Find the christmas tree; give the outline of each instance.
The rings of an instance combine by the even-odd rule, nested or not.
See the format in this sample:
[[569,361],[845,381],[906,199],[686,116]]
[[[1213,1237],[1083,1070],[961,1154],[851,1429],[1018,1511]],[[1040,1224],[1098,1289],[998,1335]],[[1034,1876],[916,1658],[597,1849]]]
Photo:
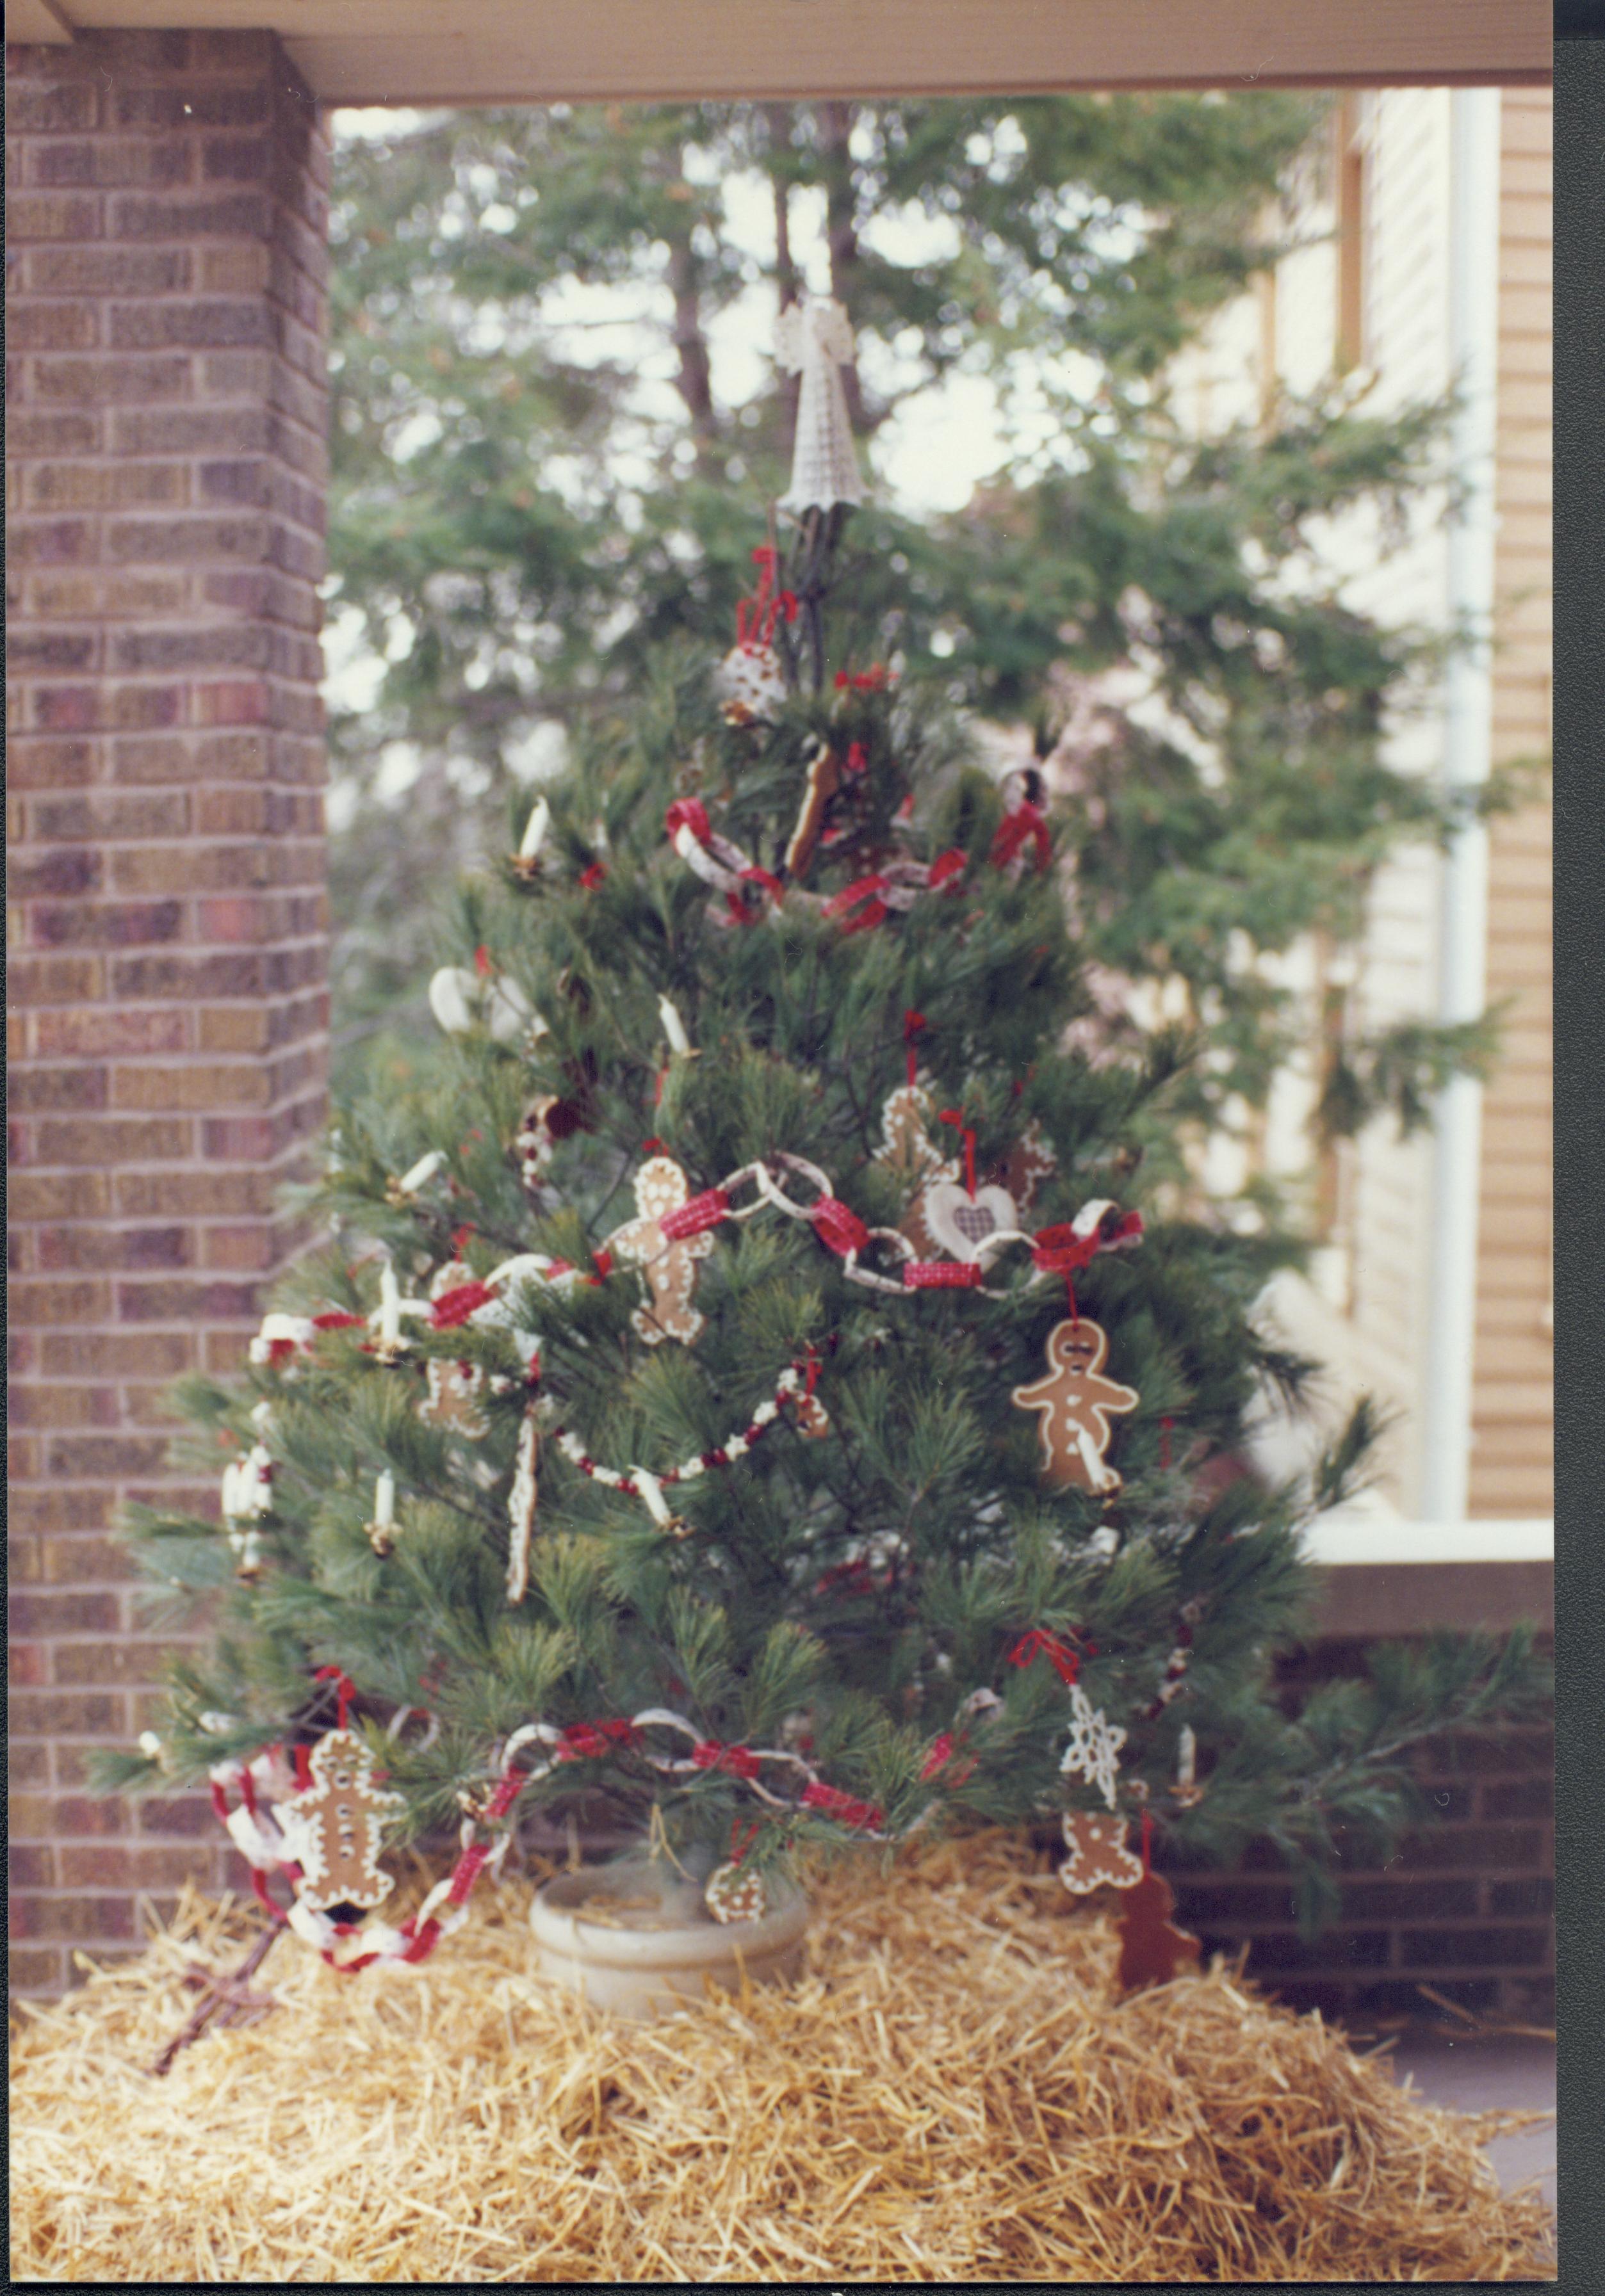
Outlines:
[[780,355],[802,377],[786,551],[763,544],[728,656],[675,646],[655,660],[629,718],[596,729],[510,837],[506,865],[461,891],[458,957],[431,987],[444,1042],[428,1074],[346,1111],[309,1203],[326,1240],[297,1264],[238,1381],[189,1385],[189,1414],[231,1450],[218,1522],[148,1513],[135,1527],[145,1570],[187,1601],[223,1603],[210,1656],[176,1663],[166,1720],[117,1771],[131,1785],[210,1776],[246,1854],[292,1876],[296,1926],[333,1956],[344,1925],[384,1896],[379,1847],[463,1824],[465,1857],[421,1916],[359,1949],[420,1956],[526,1810],[598,1810],[696,1877],[719,1919],[757,1912],[804,1851],[908,1840],[943,1825],[1062,1819],[1071,1889],[1138,1882],[1150,1838],[1216,1859],[1263,1835],[1302,1871],[1313,1906],[1336,1828],[1396,1831],[1411,1808],[1402,1756],[1413,1740],[1509,1708],[1538,1686],[1526,1637],[1388,1648],[1367,1685],[1341,1685],[1284,1716],[1269,1664],[1307,1615],[1303,1529],[1354,1486],[1373,1430],[1363,1407],[1306,1480],[1272,1488],[1244,1464],[1246,1418],[1269,1388],[1296,1405],[1313,1372],[1255,1329],[1255,1298],[1293,1245],[1176,1212],[1142,1153],[1189,1095],[1187,1039],[1162,1032],[1100,1058],[1074,1031],[1092,1008],[1059,856],[1073,847],[1036,772],[985,773],[944,693],[833,652],[829,611],[859,483],[841,375],[852,342],[839,305],[815,301],[786,315]]
[[[597,722],[629,713],[666,640],[726,629],[751,572],[751,502],[786,491],[802,377],[749,354],[759,311],[813,279],[854,315],[856,354],[843,380],[854,429],[888,479],[853,515],[830,617],[839,658],[895,658],[979,718],[1014,726],[1041,716],[1083,798],[1059,833],[1074,845],[1080,946],[1106,984],[1129,983],[1210,1037],[1149,1154],[1176,1137],[1180,1119],[1252,1142],[1273,1078],[1314,1050],[1322,1137],[1352,1135],[1382,1110],[1415,1127],[1452,1073],[1487,1063],[1491,1029],[1412,1015],[1378,1028],[1345,985],[1376,866],[1403,843],[1447,838],[1472,801],[1490,809],[1515,793],[1504,772],[1474,801],[1395,763],[1386,737],[1427,693],[1442,649],[1431,632],[1379,624],[1334,575],[1334,533],[1383,549],[1440,509],[1444,408],[1384,404],[1351,372],[1200,431],[1173,366],[1204,325],[1283,252],[1278,195],[1292,176],[1329,164],[1329,98],[1259,88],[1223,92],[577,108],[432,115],[334,143],[331,623],[363,672],[331,694],[336,1083],[369,1064],[400,1069],[432,1030],[425,998],[440,884],[502,849],[509,792]],[[900,448],[941,422],[950,390],[966,392],[997,464],[938,510],[895,484]],[[1329,1185],[1329,1168],[1288,1180],[1296,1220]],[[1283,959],[1320,952],[1313,980],[1296,988]],[[1243,1216],[1276,1193],[1261,1172]]]

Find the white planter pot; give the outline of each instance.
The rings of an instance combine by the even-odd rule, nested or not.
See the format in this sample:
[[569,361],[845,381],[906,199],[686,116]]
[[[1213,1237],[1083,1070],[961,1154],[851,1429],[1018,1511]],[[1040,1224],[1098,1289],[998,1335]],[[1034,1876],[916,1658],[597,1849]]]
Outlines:
[[784,1980],[798,1971],[811,1906],[804,1895],[793,1894],[760,1920],[726,1924],[691,1915],[700,1899],[687,1890],[668,1897],[646,1916],[652,1926],[624,1926],[628,1915],[586,1920],[586,1905],[599,1899],[598,1912],[625,1891],[615,1869],[596,1868],[562,1875],[540,1888],[531,1906],[531,1920],[540,1974],[580,1995],[592,2008],[633,2021],[649,2021],[705,1999],[707,1980],[733,1995],[740,1991],[744,1975],[753,1983]]

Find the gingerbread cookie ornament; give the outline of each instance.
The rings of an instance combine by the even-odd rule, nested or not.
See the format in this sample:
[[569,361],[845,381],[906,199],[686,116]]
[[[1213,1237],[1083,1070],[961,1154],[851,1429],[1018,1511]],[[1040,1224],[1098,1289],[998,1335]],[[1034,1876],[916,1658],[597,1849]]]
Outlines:
[[875,1160],[879,1167],[894,1177],[905,1189],[910,1201],[898,1226],[923,1260],[937,1257],[937,1249],[925,1218],[925,1193],[934,1184],[955,1179],[959,1168],[956,1161],[944,1156],[928,1136],[933,1111],[929,1095],[922,1086],[911,1083],[897,1088],[888,1098],[882,1111],[882,1147]]
[[844,786],[842,768],[831,747],[816,738],[807,770],[802,800],[794,828],[785,852],[784,865],[789,876],[796,881],[805,873],[823,827],[829,805]]
[[715,1867],[704,1888],[704,1901],[714,1920],[722,1924],[761,1920],[769,1909],[767,1890],[761,1874],[736,1861]]
[[634,1312],[631,1324],[646,1345],[657,1345],[669,1337],[690,1345],[702,1333],[705,1320],[691,1304],[696,1262],[712,1250],[713,1235],[706,1231],[685,1238],[665,1238],[659,1222],[687,1201],[690,1188],[684,1170],[668,1156],[654,1156],[642,1167],[635,1184],[639,1217],[614,1232],[607,1240],[610,1251],[639,1266],[651,1293],[650,1304]]
[[1101,1375],[1108,1342],[1103,1328],[1085,1316],[1060,1321],[1049,1333],[1047,1346],[1048,1371],[1041,1379],[1011,1390],[1011,1399],[1017,1406],[1038,1413],[1044,1479],[1056,1488],[1077,1488],[1103,1497],[1122,1488],[1122,1477],[1104,1460],[1112,1435],[1109,1415],[1131,1413],[1141,1400],[1138,1391]]
[[1021,1217],[1030,1209],[1042,1182],[1058,1170],[1058,1159],[1040,1123],[1033,1120],[1013,1145],[992,1177],[1007,1190]]
[[[475,1441],[487,1431],[480,1401],[484,1387],[484,1374],[472,1361],[431,1357],[426,1363],[426,1396],[418,1407],[420,1419]],[[455,1259],[443,1264],[431,1283],[429,1296],[432,1302],[474,1281],[473,1271],[466,1263]]]
[[1059,1869],[1059,1878],[1070,1893],[1083,1896],[1104,1885],[1126,1890],[1143,1880],[1142,1861],[1127,1848],[1127,1823],[1124,1818],[1103,1812],[1067,1811],[1063,1821],[1064,1838],[1071,1854]]
[[1122,1946],[1116,1978],[1122,1994],[1148,1984],[1167,1982],[1184,1971],[1197,1969],[1201,1956],[1200,1940],[1176,1927],[1169,1918],[1174,1908],[1174,1894],[1166,1880],[1148,1870],[1126,1892],[1117,1929]]
[[402,1796],[376,1790],[372,1782],[374,1759],[360,1738],[348,1729],[328,1732],[312,1749],[309,1759],[314,1783],[279,1808],[292,1821],[294,1855],[305,1876],[297,1892],[302,1903],[317,1911],[345,1904],[372,1909],[390,1893],[392,1882],[377,1866],[383,1827],[406,1807]]

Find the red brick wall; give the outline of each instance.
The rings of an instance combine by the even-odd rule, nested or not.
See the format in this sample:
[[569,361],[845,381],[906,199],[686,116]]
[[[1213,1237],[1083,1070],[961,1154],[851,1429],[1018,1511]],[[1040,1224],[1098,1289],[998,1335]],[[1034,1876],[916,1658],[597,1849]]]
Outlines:
[[233,1364],[291,1238],[274,1199],[322,1119],[327,1025],[317,587],[324,568],[326,157],[311,99],[269,34],[80,35],[70,46],[7,50],[7,375],[11,1288],[12,1972],[19,1991],[53,1990],[69,1976],[69,1948],[127,1948],[136,1937],[136,1894],[168,1895],[186,1873],[221,1874],[204,1803],[108,1804],[84,1791],[85,1751],[137,1734],[161,1645],[141,1629],[113,1528],[125,1502],[177,1489],[165,1462],[164,1385],[185,1368]]
[[[1546,1725],[1449,1738],[1421,1748],[1413,1766],[1427,1799],[1428,1819],[1384,1867],[1339,1846],[1340,1917],[1313,1941],[1300,1935],[1291,1887],[1272,1855],[1251,1852],[1238,1873],[1203,1874],[1166,1867],[1177,1894],[1178,1914],[1213,1953],[1249,1948],[1247,1971],[1293,2006],[1341,2018],[1351,2024],[1436,2014],[1420,1989],[1424,1983],[1470,2011],[1494,2019],[1552,2021],[1554,2009],[1553,1857],[1553,1730]],[[1281,1670],[1288,1707],[1314,1682],[1362,1673],[1362,1644],[1334,1638],[1290,1657]]]

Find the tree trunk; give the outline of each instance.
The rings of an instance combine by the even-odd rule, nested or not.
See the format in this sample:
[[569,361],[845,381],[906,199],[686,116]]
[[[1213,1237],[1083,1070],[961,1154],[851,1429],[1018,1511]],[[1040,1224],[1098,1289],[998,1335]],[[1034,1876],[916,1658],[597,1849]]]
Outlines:
[[[773,158],[787,147],[794,107],[773,102],[765,107],[771,160],[770,176],[776,236],[776,276],[779,308],[783,311],[801,296],[801,283],[792,250],[789,224],[790,182],[772,163]],[[778,377],[780,414],[778,447],[783,463],[789,465],[794,445],[796,419],[800,395],[800,376],[781,373]]]
[[691,242],[691,222],[687,212],[684,232],[670,237],[669,282],[674,299],[673,339],[679,360],[677,386],[688,412],[699,457],[712,446],[717,430],[712,390],[710,356],[702,321],[698,266]]
[[[821,172],[827,196],[827,230],[832,296],[844,307],[855,327],[860,316],[857,307],[860,266],[855,221],[855,201],[849,141],[859,107],[847,101],[829,100],[816,106],[822,162]],[[843,380],[852,428],[859,436],[868,435],[884,417],[867,412],[856,361],[843,367]]]

